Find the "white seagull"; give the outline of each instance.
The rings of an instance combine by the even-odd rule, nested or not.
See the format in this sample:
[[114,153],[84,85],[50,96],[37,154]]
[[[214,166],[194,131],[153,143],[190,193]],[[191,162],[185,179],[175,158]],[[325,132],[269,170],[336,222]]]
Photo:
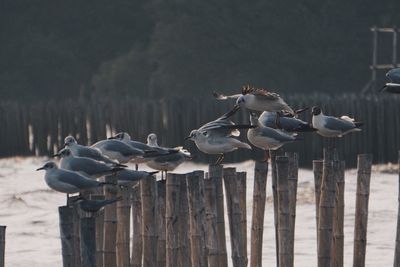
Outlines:
[[262,125],[268,127],[276,129],[280,129],[289,132],[311,132],[316,131],[311,124],[290,115],[279,115],[275,112],[264,111],[260,116],[258,120]]
[[248,144],[243,142],[233,137],[237,137],[240,135],[240,131],[237,129],[246,129],[251,128],[256,126],[248,125],[236,125],[231,121],[228,118],[234,114],[238,110],[238,106],[231,111],[223,115],[219,118],[213,121],[209,122],[202,126],[198,129],[192,130],[189,136],[185,138],[194,141],[199,150],[207,154],[219,154],[220,156],[215,164],[220,164],[224,158],[224,154],[230,152],[234,151],[240,148],[251,149],[251,146]]
[[390,93],[394,93],[399,94],[400,92],[400,68],[395,68],[390,70],[386,73],[386,75],[390,81],[389,83],[385,83],[385,84],[381,89],[381,91],[386,91]]
[[317,133],[325,137],[341,137],[348,133],[357,131],[361,131],[360,127],[364,124],[361,122],[355,122],[354,119],[347,116],[342,116],[338,118],[331,116],[327,116],[323,114],[321,108],[316,106],[312,108],[312,123],[313,127],[317,129]]
[[250,110],[263,112],[264,111],[276,112],[285,111],[295,116],[295,113],[291,107],[276,93],[268,91],[264,89],[255,88],[248,86],[243,86],[241,94],[232,95],[228,96],[215,92],[213,94],[216,98],[220,100],[224,100],[230,98],[237,99],[236,104],[237,106],[246,108]]

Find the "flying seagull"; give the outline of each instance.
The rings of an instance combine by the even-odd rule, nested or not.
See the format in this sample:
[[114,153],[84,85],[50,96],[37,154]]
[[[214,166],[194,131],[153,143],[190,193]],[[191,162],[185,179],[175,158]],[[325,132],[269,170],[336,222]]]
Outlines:
[[386,75],[389,78],[390,82],[385,84],[381,89],[380,91],[387,91],[385,92],[400,94],[400,68],[394,68],[387,72]]
[[361,122],[355,122],[355,120],[347,116],[342,116],[339,118],[331,116],[327,116],[323,114],[320,107],[316,106],[312,108],[312,123],[313,127],[317,129],[317,133],[325,137],[341,137],[348,133],[357,131],[361,131],[360,127],[364,124]]
[[252,87],[248,86],[243,86],[241,94],[231,95],[227,96],[217,92],[213,93],[214,97],[220,100],[223,100],[231,98],[236,99],[236,106],[243,107],[253,111],[259,111],[261,112],[266,111],[275,112],[284,111],[289,113],[295,116],[295,113],[291,107],[276,93],[268,91],[264,89],[256,88]]

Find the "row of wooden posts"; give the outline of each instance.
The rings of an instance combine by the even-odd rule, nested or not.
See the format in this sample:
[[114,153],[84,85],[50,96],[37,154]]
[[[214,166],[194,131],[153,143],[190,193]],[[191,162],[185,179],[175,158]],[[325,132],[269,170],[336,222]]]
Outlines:
[[[237,267],[249,266],[254,267],[262,266],[262,250],[268,166],[267,162],[256,162],[255,166],[250,244],[250,256],[247,255],[246,184],[246,172],[237,172],[235,168],[224,168],[220,165],[210,165],[208,172],[196,171],[185,174],[168,174],[166,180],[156,181],[155,177],[141,180],[130,188],[107,185],[104,190],[104,195],[90,195],[94,199],[112,198],[122,196],[123,200],[105,207],[104,212],[93,214],[86,214],[73,206],[65,206],[59,207],[62,246],[63,266],[106,267],[136,267],[160,266],[177,267],[229,266],[225,232],[224,203],[224,193],[229,226],[232,266]],[[315,160],[313,164],[315,183],[315,193],[318,267],[343,266],[344,233],[343,235],[344,209],[345,162],[338,159],[336,152],[325,150],[323,160]],[[272,151],[271,157],[276,243],[276,262],[279,267],[295,266],[294,252],[297,184],[298,176],[298,158],[296,153],[287,153],[283,155]],[[355,222],[353,266],[365,266],[369,192],[372,158],[371,154],[360,154],[358,158],[358,171]],[[398,232],[396,241],[395,266],[399,266],[400,246],[400,236]],[[114,177],[106,177],[107,182],[116,182]],[[132,214],[132,234],[131,229],[130,214]]]

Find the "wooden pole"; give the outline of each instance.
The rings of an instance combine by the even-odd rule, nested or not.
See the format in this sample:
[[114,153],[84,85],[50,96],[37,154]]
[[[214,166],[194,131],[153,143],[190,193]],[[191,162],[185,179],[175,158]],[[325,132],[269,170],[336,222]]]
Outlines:
[[6,232],[6,226],[0,226],[0,267],[5,267],[5,250]]
[[117,222],[116,245],[116,259],[117,267],[130,267],[130,222],[131,200],[130,202],[131,191],[130,187],[122,187],[118,192],[118,197],[122,197],[122,200],[117,202],[116,207],[117,205]]
[[331,266],[332,241],[333,235],[332,231],[333,227],[333,212],[335,204],[335,186],[336,186],[334,173],[333,172],[333,161],[329,160],[323,162],[323,172],[321,186],[321,191],[319,208],[318,237],[318,267],[322,267]]
[[227,260],[226,239],[225,232],[224,201],[222,180],[223,174],[223,165],[209,165],[209,179],[215,184],[216,196],[216,205],[217,219],[216,217],[217,225],[217,233],[219,252],[219,266],[224,267],[228,266]]
[[142,205],[140,191],[141,186],[139,181],[135,182],[132,188],[131,202],[132,208],[131,206],[132,212],[132,242],[131,263],[131,267],[142,267],[142,234],[141,236],[142,230]]
[[243,239],[242,247],[243,255],[245,258],[246,264],[246,266],[248,262],[247,251],[247,216],[246,212],[247,208],[246,201],[246,172],[237,172],[238,185],[238,194],[240,198],[239,202],[239,206],[241,211],[241,228]]
[[63,267],[74,267],[74,257],[76,257],[73,244],[73,208],[68,206],[62,206],[58,208],[59,212],[59,223],[60,229],[61,245],[62,255]]
[[208,267],[219,267],[219,249],[217,227],[217,213],[216,192],[215,183],[210,179],[204,179],[204,194],[205,202],[206,224],[207,234],[206,243],[208,255]]
[[188,199],[187,189],[186,174],[179,174],[178,177],[180,181],[179,202],[178,200],[179,206],[179,216],[177,222],[179,229],[179,237],[178,244],[179,242],[178,255],[178,266],[184,267],[188,267],[192,266],[191,263],[191,254],[190,233],[189,234],[190,224],[189,208]]
[[262,267],[262,246],[263,240],[264,218],[265,211],[266,193],[266,189],[268,169],[268,163],[264,161],[260,162],[258,160],[255,164],[255,170],[253,196],[253,212],[252,216],[251,239],[251,246],[250,267]]
[[272,191],[273,195],[274,215],[275,236],[276,260],[276,266],[278,267],[280,266],[279,261],[279,242],[278,221],[278,203],[277,184],[277,180],[276,161],[277,151],[271,150],[270,151],[271,169]]
[[141,186],[142,215],[142,223],[143,253],[143,267],[155,267],[157,260],[157,241],[158,237],[157,228],[156,221],[157,223],[157,204],[156,206],[157,192],[156,179],[153,175],[153,177],[140,180]]
[[345,161],[334,161],[334,171],[336,178],[336,188],[335,207],[334,212],[333,235],[333,267],[343,267],[344,253],[344,208],[345,206],[344,201],[345,179]]
[[206,246],[205,221],[204,187],[204,171],[196,171],[191,173],[187,174],[186,178],[187,184],[187,193],[189,205],[190,225],[190,232],[191,254],[191,260],[192,266],[204,267],[208,266]]
[[[104,255],[103,262],[104,266],[111,267],[116,267],[116,240],[117,224],[116,203],[114,203],[109,205],[105,206],[104,211],[104,236],[103,251]],[[116,184],[114,185],[107,185],[104,187],[105,195],[105,199],[111,199],[117,196],[118,189],[116,185],[117,183],[117,177],[113,176],[105,176],[105,182]]]
[[166,203],[165,217],[166,223],[166,266],[171,267],[182,266],[178,264],[179,238],[179,225],[177,222],[179,217],[180,183],[181,175],[169,173],[166,179],[166,197],[165,195]]
[[82,266],[87,267],[96,267],[96,253],[96,223],[95,218],[89,215],[88,217],[82,217],[80,220],[80,236],[81,236],[80,240],[81,258]]
[[233,267],[240,267],[247,266],[247,259],[246,254],[243,250],[244,246],[244,237],[242,231],[241,232],[242,226],[241,222],[242,216],[242,212],[240,208],[240,204],[241,198],[239,195],[239,190],[238,186],[239,182],[237,177],[236,168],[224,168],[224,181],[226,196],[227,207],[229,223],[231,243]]
[[395,248],[394,263],[394,267],[400,267],[400,150],[398,153],[398,177],[399,175],[398,182],[398,205],[397,224],[396,237]]
[[360,267],[365,266],[366,245],[367,239],[368,206],[369,199],[372,156],[371,154],[358,154],[358,159],[357,188],[355,224],[354,243],[353,266],[356,267]]
[[290,238],[289,242],[290,248],[289,247],[292,262],[291,265],[292,267],[294,264],[294,252],[295,230],[296,207],[297,197],[298,173],[298,155],[293,152],[286,152],[285,154],[288,158],[289,161],[288,166],[288,180],[289,212],[289,222]]
[[158,221],[158,234],[157,255],[157,267],[166,267],[166,180],[161,180],[157,182],[157,207],[158,217],[157,215]]
[[[96,228],[96,266],[99,267],[103,267],[103,259],[104,255],[103,252],[104,232],[104,208],[96,213],[95,222],[96,220],[95,230]],[[96,200],[104,200],[104,195],[91,195],[91,199]]]
[[317,239],[317,243],[318,245],[319,235],[319,208],[321,189],[321,184],[323,172],[323,160],[313,160],[313,164],[314,182],[315,198],[316,218],[316,225]]
[[[79,205],[75,205],[71,208],[73,208],[73,231],[72,238],[74,253],[73,261],[74,261],[73,265],[77,267],[81,267],[82,265],[81,260],[81,256],[80,251],[81,253],[80,242],[80,210]],[[76,197],[74,196],[70,198],[69,203],[73,203],[73,202]]]
[[288,179],[289,171],[289,161],[288,157],[284,156],[280,156],[276,158],[277,176],[278,209],[279,213],[278,214],[279,251],[279,261],[280,267],[284,267],[293,266],[293,256],[291,253],[290,234],[291,234],[290,230],[289,197]]

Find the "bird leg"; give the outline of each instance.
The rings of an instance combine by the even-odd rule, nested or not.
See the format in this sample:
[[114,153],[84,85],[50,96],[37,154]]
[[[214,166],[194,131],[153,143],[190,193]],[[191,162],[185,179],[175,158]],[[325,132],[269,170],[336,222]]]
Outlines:
[[221,154],[220,155],[216,162],[215,161],[215,165],[220,165],[224,158],[224,154],[223,153]]
[[268,164],[269,156],[269,151],[268,150],[264,150],[264,162],[267,162]]
[[139,166],[137,165],[139,164],[135,164],[135,170],[137,171]]
[[161,171],[161,180],[163,180],[164,172],[165,171]]
[[66,205],[68,208],[69,204],[69,194],[67,194],[67,200]]

